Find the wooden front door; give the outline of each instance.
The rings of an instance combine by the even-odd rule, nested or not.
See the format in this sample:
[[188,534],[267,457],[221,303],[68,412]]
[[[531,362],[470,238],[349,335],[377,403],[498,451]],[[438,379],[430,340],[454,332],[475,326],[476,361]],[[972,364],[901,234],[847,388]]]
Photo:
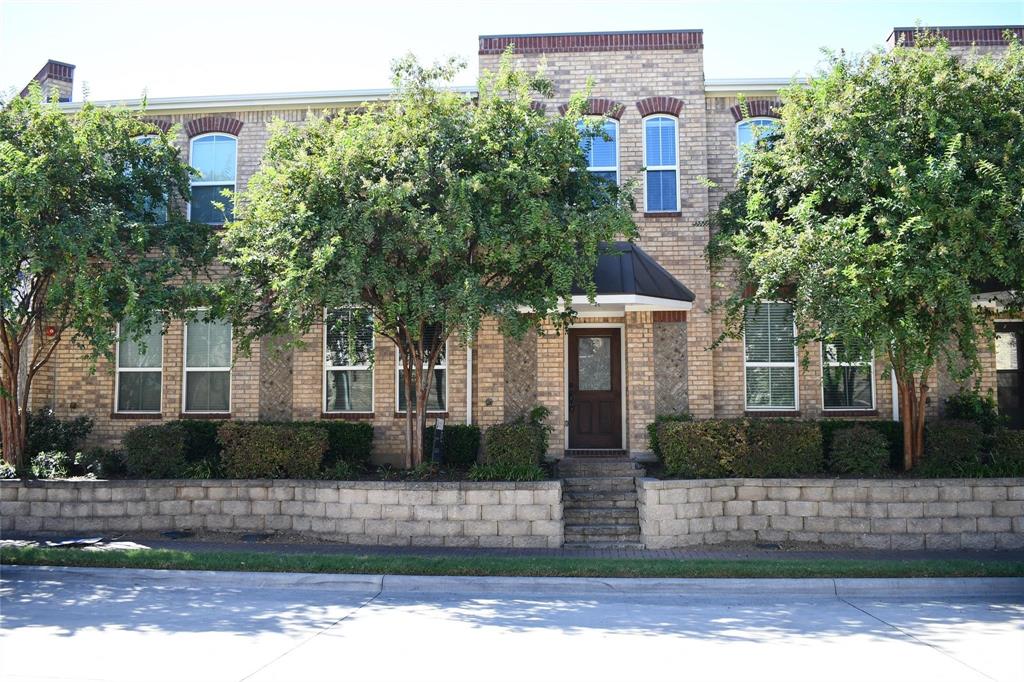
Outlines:
[[1008,427],[1014,429],[1024,429],[1024,323],[1012,322],[997,322],[995,326],[996,336],[996,365],[998,410],[1005,419]]
[[569,449],[622,449],[621,336],[619,328],[578,328],[569,330],[568,341],[569,351],[568,397]]

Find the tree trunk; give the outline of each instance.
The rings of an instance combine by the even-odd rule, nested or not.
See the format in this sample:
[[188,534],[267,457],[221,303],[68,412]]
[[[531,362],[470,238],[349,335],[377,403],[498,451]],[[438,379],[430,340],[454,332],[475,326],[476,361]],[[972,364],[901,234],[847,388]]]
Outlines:
[[[27,408],[29,385],[24,386],[23,400],[19,401],[19,393],[18,380],[20,372],[21,348],[8,337],[8,342],[5,346],[0,371],[0,445],[4,460],[16,468],[20,474],[26,470],[28,465],[26,458],[27,434],[27,416],[18,403],[22,401]],[[29,375],[28,382],[32,381]]]
[[920,382],[916,385],[914,375],[905,372],[897,371],[897,381],[903,437],[903,468],[907,472],[920,462],[923,455],[924,441],[925,411],[929,386],[927,385],[928,370],[921,374]]
[[[406,399],[405,424],[406,449],[404,462],[406,469],[411,469],[417,461],[417,451],[415,435],[417,430],[414,411],[411,399],[414,395],[413,362],[409,349],[402,349],[403,375],[403,381]],[[422,442],[422,433],[418,440]]]

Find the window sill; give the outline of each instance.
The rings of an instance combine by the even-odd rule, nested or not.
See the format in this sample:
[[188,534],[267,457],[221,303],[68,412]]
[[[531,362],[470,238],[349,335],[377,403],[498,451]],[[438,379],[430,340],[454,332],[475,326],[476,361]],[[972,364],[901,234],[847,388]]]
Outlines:
[[320,418],[326,420],[339,420],[362,421],[369,421],[374,419],[375,415],[371,412],[323,412]]
[[644,212],[643,215],[644,218],[679,218],[682,216],[681,211],[675,211],[673,212]]
[[801,413],[800,410],[746,410],[744,414],[746,417],[761,418],[784,417],[800,417]]
[[[449,413],[446,411],[428,411],[425,415],[429,418],[442,418],[446,419],[449,417]],[[407,412],[397,412],[397,410],[394,414],[394,418],[399,419],[405,419]]]
[[852,410],[850,409],[830,409],[826,408],[822,410],[822,418],[833,417],[876,417],[880,415],[877,409]]
[[162,419],[162,413],[157,412],[135,413],[126,413],[112,412],[109,418],[116,420],[142,420],[151,419],[158,420]]
[[228,420],[232,418],[232,413],[195,413],[183,412],[179,414],[179,419],[184,420]]

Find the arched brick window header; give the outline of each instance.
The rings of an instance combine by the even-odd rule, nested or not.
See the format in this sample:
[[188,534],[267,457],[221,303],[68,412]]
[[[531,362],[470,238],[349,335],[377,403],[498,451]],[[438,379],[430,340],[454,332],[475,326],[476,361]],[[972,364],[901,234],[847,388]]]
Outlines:
[[[587,103],[586,115],[596,115],[606,116],[618,120],[620,119],[625,107],[620,103],[607,98],[590,98]],[[559,114],[564,115],[568,108],[568,103],[559,106]]]
[[781,101],[777,99],[748,100],[746,103],[746,115],[744,115],[741,105],[737,104],[730,108],[730,112],[737,123],[747,118],[765,117],[770,118],[781,118],[777,112],[781,105]]
[[172,125],[171,121],[164,119],[160,119],[149,117],[144,117],[142,121],[159,129],[164,133],[167,133],[170,129]]
[[536,101],[531,101],[530,108],[535,111],[543,114],[546,110],[546,104],[542,102]]
[[655,114],[668,114],[674,116],[679,116],[683,108],[683,101],[674,97],[661,96],[647,98],[640,100],[635,104],[643,117]]
[[235,136],[237,136],[242,128],[243,122],[233,118],[219,116],[193,119],[187,122],[185,126],[188,137],[191,138],[201,134],[210,133],[226,133]]

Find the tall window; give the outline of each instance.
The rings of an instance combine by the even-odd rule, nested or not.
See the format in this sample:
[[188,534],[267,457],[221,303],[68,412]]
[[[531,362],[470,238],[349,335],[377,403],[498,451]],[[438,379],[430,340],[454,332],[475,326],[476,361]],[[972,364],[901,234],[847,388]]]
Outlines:
[[[150,197],[145,197],[142,208],[143,213],[139,220],[150,221],[157,224],[167,223],[168,211],[166,196],[165,194],[163,200],[155,201]],[[156,135],[144,135],[135,139],[139,144],[148,146],[156,139]]]
[[737,147],[738,159],[741,164],[744,160],[746,153],[756,145],[757,141],[773,134],[779,125],[779,121],[773,118],[759,117],[742,120],[737,125]]
[[[324,411],[329,413],[352,412],[373,412],[373,372],[371,364],[374,346],[374,334],[372,317],[369,311],[362,309],[342,309],[328,312],[325,321],[325,396]],[[348,332],[353,322],[357,325],[354,336]]]
[[679,210],[678,196],[677,119],[668,116],[658,115],[644,119],[644,164],[646,169],[645,212],[674,212]]
[[796,362],[795,333],[792,307],[785,303],[770,302],[746,306],[744,322],[744,333],[746,400],[746,409],[780,409],[793,410],[797,408]]
[[184,412],[225,413],[230,412],[230,389],[232,329],[230,323],[208,318],[207,313],[201,311],[196,319],[187,323],[185,331],[185,373]]
[[618,124],[615,120],[605,119],[602,125],[604,136],[596,135],[588,135],[581,138],[580,145],[587,157],[587,170],[603,178],[613,184],[618,184],[618,142],[617,138]]
[[[116,350],[116,413],[159,413],[161,409],[162,381],[162,325],[154,322],[138,342],[129,338],[119,338]],[[119,337],[122,329],[118,325],[117,333]]]
[[[427,404],[427,411],[447,411],[447,344],[445,344],[436,363]],[[403,369],[399,351],[396,347],[396,379],[397,411],[406,412],[406,400]],[[424,345],[432,344],[432,339],[441,332],[441,327],[437,325],[426,330]],[[416,398],[414,394],[413,399],[414,407]]]
[[[231,201],[220,194],[224,189],[235,191],[237,156],[237,139],[226,134],[214,133],[194,137],[191,142],[190,163],[199,173],[199,177],[193,177],[191,184],[192,194],[190,206],[190,219],[197,222],[212,224],[221,224],[232,217]],[[224,204],[224,212],[213,206],[215,201]]]
[[845,344],[837,341],[830,343],[822,343],[823,404],[825,409],[874,410],[873,369],[873,362],[870,356],[848,349]]

